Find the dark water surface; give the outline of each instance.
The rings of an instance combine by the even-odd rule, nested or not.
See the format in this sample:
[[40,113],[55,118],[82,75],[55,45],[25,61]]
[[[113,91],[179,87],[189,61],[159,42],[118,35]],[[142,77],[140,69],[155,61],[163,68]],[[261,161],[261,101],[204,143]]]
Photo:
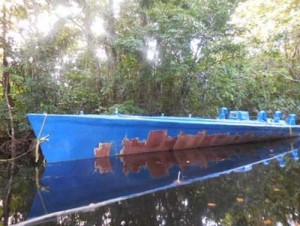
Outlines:
[[300,195],[300,165],[298,149],[300,145],[300,140],[283,140],[278,142],[222,147],[197,150],[189,150],[115,158],[83,160],[64,163],[49,164],[45,167],[35,168],[18,162],[12,163],[0,163],[0,207],[1,225],[13,224],[18,222],[22,225],[299,225]]

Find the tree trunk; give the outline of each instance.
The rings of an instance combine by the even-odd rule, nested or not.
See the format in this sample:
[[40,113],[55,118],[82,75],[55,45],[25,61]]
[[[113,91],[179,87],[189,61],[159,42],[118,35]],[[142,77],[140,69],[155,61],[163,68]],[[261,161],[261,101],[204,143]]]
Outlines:
[[15,146],[16,142],[14,126],[13,113],[12,111],[13,107],[13,102],[11,97],[10,80],[10,73],[8,69],[9,65],[8,62],[7,57],[9,50],[9,44],[7,40],[8,25],[7,20],[7,10],[5,4],[3,4],[2,12],[3,14],[2,26],[3,30],[3,38],[2,42],[3,50],[3,57],[2,61],[3,67],[2,79],[3,93],[3,97],[5,101],[7,107],[8,115],[8,125],[7,125],[10,138],[11,138],[11,155],[14,159],[16,150]]
[[106,26],[107,36],[105,42],[105,50],[107,55],[108,63],[108,76],[112,83],[112,87],[111,100],[114,103],[116,103],[118,98],[118,89],[117,78],[115,75],[117,60],[117,51],[115,48],[116,31],[115,30],[115,19],[113,5],[113,0],[109,0],[108,2],[107,9],[105,17],[106,22]]

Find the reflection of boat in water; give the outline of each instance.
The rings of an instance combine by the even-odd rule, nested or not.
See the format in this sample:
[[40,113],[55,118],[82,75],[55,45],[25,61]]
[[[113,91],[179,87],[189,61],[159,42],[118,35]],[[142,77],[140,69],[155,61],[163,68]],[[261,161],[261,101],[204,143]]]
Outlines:
[[244,172],[250,170],[252,166],[261,163],[267,163],[273,159],[279,160],[281,166],[285,155],[292,155],[295,159],[299,158],[297,148],[300,140],[282,140],[279,142],[267,143],[220,147],[197,150],[189,150],[138,155],[94,159],[48,164],[39,183],[46,189],[38,190],[31,209],[28,215],[29,221],[34,221],[38,219],[76,211],[90,210],[99,206],[114,202],[181,185],[216,177],[233,172]]

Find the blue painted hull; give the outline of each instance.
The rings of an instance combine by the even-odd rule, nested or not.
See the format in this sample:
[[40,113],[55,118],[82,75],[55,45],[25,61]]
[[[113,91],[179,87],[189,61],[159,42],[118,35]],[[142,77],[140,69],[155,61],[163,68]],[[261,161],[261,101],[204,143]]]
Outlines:
[[276,123],[242,120],[188,118],[172,117],[147,117],[131,116],[109,115],[67,115],[27,114],[28,118],[37,138],[41,143],[41,148],[47,163],[93,158],[154,152],[206,147],[233,144],[274,140],[282,138],[295,137],[300,135],[300,126],[296,125],[289,125],[285,123]]
[[114,157],[82,160],[48,164],[40,180],[40,184],[44,188],[37,192],[36,196],[27,218],[34,218],[31,223],[48,217],[80,211],[88,211],[100,206],[134,197],[143,195],[157,191],[168,189],[228,174],[233,172],[238,173],[246,172],[252,169],[252,167],[258,164],[268,164],[273,160],[278,161],[281,167],[284,167],[284,155],[291,155],[295,160],[299,160],[299,155],[297,147],[299,147],[299,140],[291,140],[287,139],[279,142],[239,145],[222,147],[206,148],[199,150],[191,150],[168,152],[153,153],[142,155],[131,155],[119,157]]

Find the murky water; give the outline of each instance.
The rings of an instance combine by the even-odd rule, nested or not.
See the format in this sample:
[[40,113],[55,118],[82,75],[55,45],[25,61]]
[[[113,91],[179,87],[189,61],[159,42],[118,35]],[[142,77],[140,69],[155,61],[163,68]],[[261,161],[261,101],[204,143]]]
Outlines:
[[300,140],[285,140],[266,144],[232,146],[216,148],[134,156],[118,158],[94,159],[64,163],[49,164],[45,167],[39,169],[19,163],[1,163],[0,168],[0,180],[1,184],[0,203],[1,224],[12,224],[17,222],[27,225],[299,225],[300,195],[300,165],[298,149]]

